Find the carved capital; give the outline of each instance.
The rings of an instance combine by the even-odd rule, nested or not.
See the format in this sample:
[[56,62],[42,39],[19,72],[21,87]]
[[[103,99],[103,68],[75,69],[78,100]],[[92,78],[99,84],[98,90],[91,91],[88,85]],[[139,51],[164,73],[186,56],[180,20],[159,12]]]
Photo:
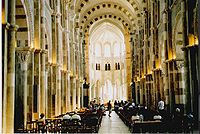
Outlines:
[[2,24],[2,28],[5,29],[7,29],[8,30],[10,26],[10,23],[6,22],[5,24]]
[[18,58],[18,61],[21,63],[27,62],[28,59],[30,54],[30,49],[28,48],[16,48],[16,54]]

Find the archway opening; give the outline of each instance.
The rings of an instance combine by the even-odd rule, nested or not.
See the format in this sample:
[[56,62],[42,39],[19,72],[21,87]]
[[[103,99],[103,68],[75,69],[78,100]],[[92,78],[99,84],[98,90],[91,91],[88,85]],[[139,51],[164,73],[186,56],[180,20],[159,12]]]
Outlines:
[[[127,98],[127,87],[125,86],[126,76],[126,66],[125,68],[126,60],[125,41],[123,32],[116,26],[110,23],[106,22],[105,22],[95,27],[89,35],[89,81],[91,86],[90,89],[90,100],[97,99],[97,101],[102,102],[100,103],[105,103],[110,100],[113,102],[115,100],[126,100]],[[98,85],[96,85],[96,84],[98,80]],[[118,81],[116,84],[116,80]]]

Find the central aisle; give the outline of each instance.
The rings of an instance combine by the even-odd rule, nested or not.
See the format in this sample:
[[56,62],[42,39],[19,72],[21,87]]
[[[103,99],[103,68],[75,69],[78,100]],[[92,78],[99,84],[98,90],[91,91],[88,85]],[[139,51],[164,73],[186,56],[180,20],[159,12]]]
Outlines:
[[103,117],[102,121],[101,126],[98,133],[103,133],[101,134],[106,133],[130,133],[129,129],[128,128],[118,116],[115,112],[116,111],[112,111],[111,116],[110,118],[108,115],[108,111],[106,111],[106,116],[103,116]]

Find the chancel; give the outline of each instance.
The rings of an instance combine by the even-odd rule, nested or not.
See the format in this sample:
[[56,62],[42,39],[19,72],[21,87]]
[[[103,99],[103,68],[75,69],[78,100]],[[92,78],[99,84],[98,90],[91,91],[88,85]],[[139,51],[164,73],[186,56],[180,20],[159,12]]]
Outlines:
[[200,83],[200,60],[199,55],[200,51],[199,38],[199,4],[198,0],[2,0],[2,43],[1,47],[2,67],[2,119],[1,133],[8,133],[119,133],[186,133],[199,132],[198,128],[200,121],[199,113]]

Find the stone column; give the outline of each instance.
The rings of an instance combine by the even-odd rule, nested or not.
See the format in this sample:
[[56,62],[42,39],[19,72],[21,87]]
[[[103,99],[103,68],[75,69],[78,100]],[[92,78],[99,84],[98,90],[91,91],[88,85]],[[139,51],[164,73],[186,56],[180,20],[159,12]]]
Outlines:
[[57,72],[56,76],[57,74],[56,79],[57,77],[56,82],[57,82],[56,85],[56,100],[57,104],[56,102],[56,108],[57,112],[56,115],[60,115],[61,113],[61,69],[59,68],[61,68],[58,64],[56,72]]
[[97,103],[99,103],[100,91],[100,82],[98,82],[96,86],[96,93]]
[[105,86],[105,82],[103,80],[104,83],[102,85],[102,103],[104,103],[105,96],[104,95]]
[[[154,69],[153,64],[153,62],[155,59],[153,52],[153,48],[155,44],[155,31],[154,33],[155,29],[155,19],[154,21],[155,15],[154,11],[155,9],[154,10],[155,4],[155,0],[152,0],[151,3],[151,30],[150,28],[151,32],[151,40],[152,38],[151,42],[152,40],[151,44],[150,53],[152,53],[150,57],[151,63],[151,69]],[[156,104],[155,100],[156,102],[155,97],[156,97],[155,94],[156,91],[155,90],[156,86],[155,88],[155,82],[153,82],[152,95],[152,102],[154,109]],[[153,71],[152,78],[153,76],[153,81],[154,81],[156,77],[155,78],[155,74]]]
[[45,75],[46,77],[45,72],[45,61],[46,63],[45,59],[46,51],[42,50],[41,53],[41,68],[40,75],[41,73],[40,78],[40,111],[41,113],[45,113],[45,99],[46,101],[45,96],[46,96],[45,93],[46,86],[44,85],[46,85],[45,82]]
[[186,15],[187,17],[186,8],[186,4],[185,0],[182,0],[181,5],[182,18],[183,26],[183,45],[184,49],[183,47],[184,55],[184,74],[183,74],[185,79],[184,80],[185,87],[184,89],[184,93],[186,97],[185,98],[185,104],[186,104],[184,108],[184,112],[187,113],[191,112],[191,95],[190,90],[189,86],[190,88],[189,73],[189,68],[188,53],[188,49],[184,48],[188,45],[187,27],[187,20]]
[[28,112],[27,119],[28,121],[33,120],[33,101],[29,101],[29,100],[33,100],[34,96],[33,98],[34,84],[34,53],[35,49],[33,47],[30,52],[30,58],[29,58],[30,60],[28,62],[28,66],[27,64],[28,68],[28,73],[27,71],[28,79],[27,77],[28,81],[27,79],[28,86],[27,84],[28,88],[28,98],[29,98],[27,102],[28,107],[28,111],[26,112]]
[[[35,10],[34,15],[34,49],[35,47],[34,56],[34,86],[33,91],[34,89],[33,93],[37,93],[37,96],[33,96],[33,120],[35,120],[39,118],[40,108],[40,98],[39,100],[40,92],[39,94],[40,90],[40,67],[41,69],[40,64],[40,51],[41,53],[40,46],[40,29],[41,31],[40,26],[41,21],[40,19],[41,17],[40,12],[39,8],[40,10],[40,2],[38,1],[34,1],[34,6]],[[38,102],[37,103],[37,104],[34,103]],[[36,100],[38,101],[35,101]]]
[[[19,72],[21,76],[21,81],[23,82],[19,83],[15,83],[18,84],[19,84],[19,88],[15,90],[19,90],[15,92],[17,93],[17,95],[15,101],[16,99],[16,104],[22,106],[15,110],[19,111],[17,112],[21,112],[23,113],[19,113],[19,118],[18,122],[20,125],[26,126],[27,116],[27,61],[29,57],[30,53],[29,50],[30,52],[29,48],[17,48],[16,50],[16,54],[18,58],[18,60],[17,60],[20,64],[20,68]],[[24,124],[21,124],[19,123],[23,123]],[[19,125],[18,127],[20,127]]]
[[[112,90],[113,98],[112,98],[114,102],[116,99],[115,93],[116,91],[115,84],[116,83],[112,82]],[[98,86],[97,89],[98,91]]]
[[[147,30],[148,30],[147,27],[147,21],[148,23],[147,19],[148,20],[147,18],[148,12],[144,10],[143,15],[144,19],[143,17],[144,21],[144,26],[143,24],[144,30],[144,41],[143,56],[143,61],[144,65],[143,63],[144,69],[143,75],[145,76],[143,76],[144,78],[147,73],[147,67],[148,69],[147,64],[148,66],[147,61],[148,59],[147,58],[148,52],[147,54],[148,50],[147,52],[148,46],[148,40],[147,35],[148,37]],[[147,94],[146,79],[144,79],[144,90],[143,88],[145,97],[144,99],[146,99],[142,101],[144,101],[146,106],[147,106],[147,96],[148,98]]]
[[80,87],[79,83],[80,85],[80,80],[78,78],[76,81],[77,89],[76,87],[77,91],[77,96],[76,94],[77,98],[77,107],[80,108],[80,103],[81,99],[80,96],[81,98],[80,93]]
[[71,68],[73,73],[72,84],[73,84],[72,89],[72,110],[75,110],[76,108],[77,100],[76,102],[77,98],[76,100],[77,95],[76,90],[77,90],[76,86],[77,88],[76,81],[76,76],[77,76],[76,72],[77,74],[76,69],[77,64],[76,61],[76,47],[77,43],[75,37],[75,25],[74,27],[75,21],[75,13],[73,9],[72,10],[72,17],[71,15],[72,19],[71,23],[72,25],[71,24],[72,28],[72,50],[74,50],[70,53],[72,53],[72,58],[71,56],[72,60],[72,68]]
[[66,39],[67,49],[66,47],[67,51],[67,55],[66,53],[67,57],[67,92],[66,90],[67,96],[67,111],[71,111],[71,98],[70,100],[71,93],[70,89],[71,89],[70,77],[71,63],[72,65],[71,58],[71,51],[72,53],[69,40],[69,24],[70,20],[69,15],[69,4],[67,4],[67,11],[66,15],[67,13],[66,27],[67,31],[66,32]]
[[40,26],[41,30],[41,34],[40,32],[41,36],[39,37],[41,37],[40,44],[42,45],[40,45],[42,49],[41,54],[41,70],[40,74],[41,72],[40,79],[40,93],[41,91],[40,100],[40,112],[46,114],[45,111],[45,99],[46,101],[45,96],[46,96],[45,93],[45,87],[46,89],[45,84],[45,57],[46,53],[45,48],[45,11],[44,7],[45,9],[45,5],[44,1],[40,1],[41,6],[40,10],[41,8],[41,26],[40,24],[41,28]]
[[66,113],[67,111],[67,71],[64,70],[63,79],[62,77],[63,81],[63,92],[60,94],[63,94],[63,101],[62,99],[63,104],[61,105],[63,105],[63,109],[62,113]]
[[80,76],[79,74],[80,82],[80,99],[81,97],[80,104],[81,109],[83,106],[83,76],[84,78],[83,73],[83,56],[84,56],[82,52],[83,52],[82,46],[83,48],[82,44],[83,46],[83,37],[80,33],[79,37],[80,35],[79,48],[79,61],[80,69],[79,67],[80,71]]
[[[122,73],[122,72],[125,68],[125,64],[123,59],[122,61],[122,53],[120,53],[120,65],[122,65],[123,63],[123,65],[120,70],[120,76],[119,89],[119,99],[122,99],[122,95],[123,91],[122,92],[123,87],[122,89],[123,78],[124,80]],[[120,47],[123,45],[121,43]],[[122,48],[119,49],[123,50],[122,49]]]
[[7,54],[7,86],[5,90],[6,94],[7,92],[6,96],[4,104],[3,103],[5,109],[2,111],[6,111],[6,115],[4,115],[3,120],[3,132],[6,133],[13,133],[14,131],[14,104],[15,96],[14,98],[15,92],[15,54],[16,36],[17,26],[15,22],[15,8],[16,2],[15,0],[12,0],[8,1],[8,23],[10,23],[10,27],[8,29],[8,35]]
[[49,62],[48,65],[47,63],[45,67],[46,75],[46,83],[47,81],[46,86],[46,90],[45,88],[46,92],[46,96],[47,95],[46,99],[46,103],[45,108],[46,106],[46,110],[45,114],[46,112],[46,117],[49,118],[51,117],[51,113],[52,101],[52,97],[51,86],[52,82],[51,75],[52,72],[51,65]]
[[92,95],[91,91],[92,83],[90,83],[90,85],[88,89],[87,88],[88,96],[88,100],[90,103],[91,99],[91,93]]
[[56,8],[54,14],[52,16],[53,21],[53,25],[52,36],[53,34],[52,43],[52,49],[53,49],[52,53],[53,63],[55,64],[56,68],[56,79],[55,83],[56,87],[55,86],[56,94],[56,103],[55,107],[56,115],[60,115],[61,113],[61,68],[62,52],[62,40],[61,29],[62,29],[61,25],[61,21],[60,4],[58,0],[56,3]]
[[93,98],[94,100],[94,83],[92,79],[91,83],[91,87],[88,89],[90,89],[90,93],[89,95],[90,97],[89,96],[90,100],[89,98],[90,102]]
[[135,103],[138,104],[139,104],[138,91],[138,82],[139,81],[135,82],[135,90],[136,98]]
[[119,99],[119,87],[118,83],[115,83],[116,91],[116,97],[118,101]]
[[164,79],[164,97],[166,98],[162,98],[166,105],[169,105],[169,87],[168,83],[169,85],[168,76],[168,66],[167,64],[169,63],[165,62],[168,58],[167,55],[168,55],[167,51],[168,47],[167,48],[168,44],[167,42],[168,38],[168,34],[166,33],[168,33],[167,29],[168,25],[167,8],[166,10],[167,6],[167,5],[165,2],[165,9],[163,13],[163,19],[164,31],[163,35],[164,45],[165,57],[164,55],[165,59],[163,60],[165,60],[163,64],[163,68],[162,72]]
[[61,97],[62,95],[61,100],[61,107],[62,111],[61,112],[62,114],[66,113],[67,109],[66,110],[67,106],[67,99],[66,101],[67,97],[67,80],[66,71],[64,70],[62,70],[62,72],[61,76],[62,74],[61,79],[62,77],[61,82],[62,80],[61,84],[62,82],[61,89]]
[[71,79],[72,81],[71,80],[72,88],[71,86],[72,92],[72,110],[71,108],[72,111],[75,110],[76,106],[76,77],[74,76],[73,75]]
[[84,98],[83,93],[83,80],[81,78],[80,83],[80,100],[81,98],[80,103],[80,108],[84,107],[83,106],[83,96]]
[[71,105],[70,98],[71,94],[70,89],[71,89],[70,82],[70,74],[68,70],[67,72],[67,80],[66,78],[67,82],[67,91],[66,92],[67,96],[66,101],[67,99],[67,110],[68,112],[71,111]]
[[139,82],[140,88],[140,104],[143,104],[143,96],[144,92],[143,89],[144,91],[143,86],[143,79],[140,79],[140,84]]
[[47,97],[46,96],[44,101],[45,101],[45,114],[47,118],[48,113],[48,95],[49,97],[48,92],[48,72],[49,68],[48,65],[45,65],[45,97],[46,95]]
[[34,90],[37,90],[37,96],[34,96],[34,100],[37,99],[37,101],[33,101],[38,103],[36,104],[34,104],[33,107],[34,107],[33,110],[34,114],[33,115],[33,119],[37,119],[39,118],[40,108],[40,98],[39,100],[40,94],[40,68],[41,70],[40,63],[40,55],[41,51],[40,49],[36,49],[34,53]]
[[6,93],[7,89],[7,44],[9,40],[7,37],[7,35],[10,24],[6,23],[8,24],[2,24],[2,39],[4,39],[5,37],[4,43],[2,40],[2,49],[4,50],[4,54],[2,54],[2,60],[3,60],[2,62],[4,66],[2,66],[2,92],[3,90],[2,95],[3,97],[2,102],[3,106],[2,104],[2,132],[6,132],[6,114],[7,114],[6,110],[7,104],[6,105],[7,101],[7,91]]
[[[76,37],[77,45],[76,43],[77,47],[77,52],[76,50],[77,54],[77,65],[76,63],[77,71],[77,77],[78,75],[77,80],[77,84],[76,82],[77,86],[77,107],[80,108],[81,104],[81,93],[80,88],[81,84],[80,86],[81,73],[81,69],[80,60],[81,62],[80,58],[81,60],[80,53],[80,48],[79,35],[80,37],[79,33],[79,29],[77,27],[76,30]],[[77,23],[78,23],[77,19],[76,22]]]

